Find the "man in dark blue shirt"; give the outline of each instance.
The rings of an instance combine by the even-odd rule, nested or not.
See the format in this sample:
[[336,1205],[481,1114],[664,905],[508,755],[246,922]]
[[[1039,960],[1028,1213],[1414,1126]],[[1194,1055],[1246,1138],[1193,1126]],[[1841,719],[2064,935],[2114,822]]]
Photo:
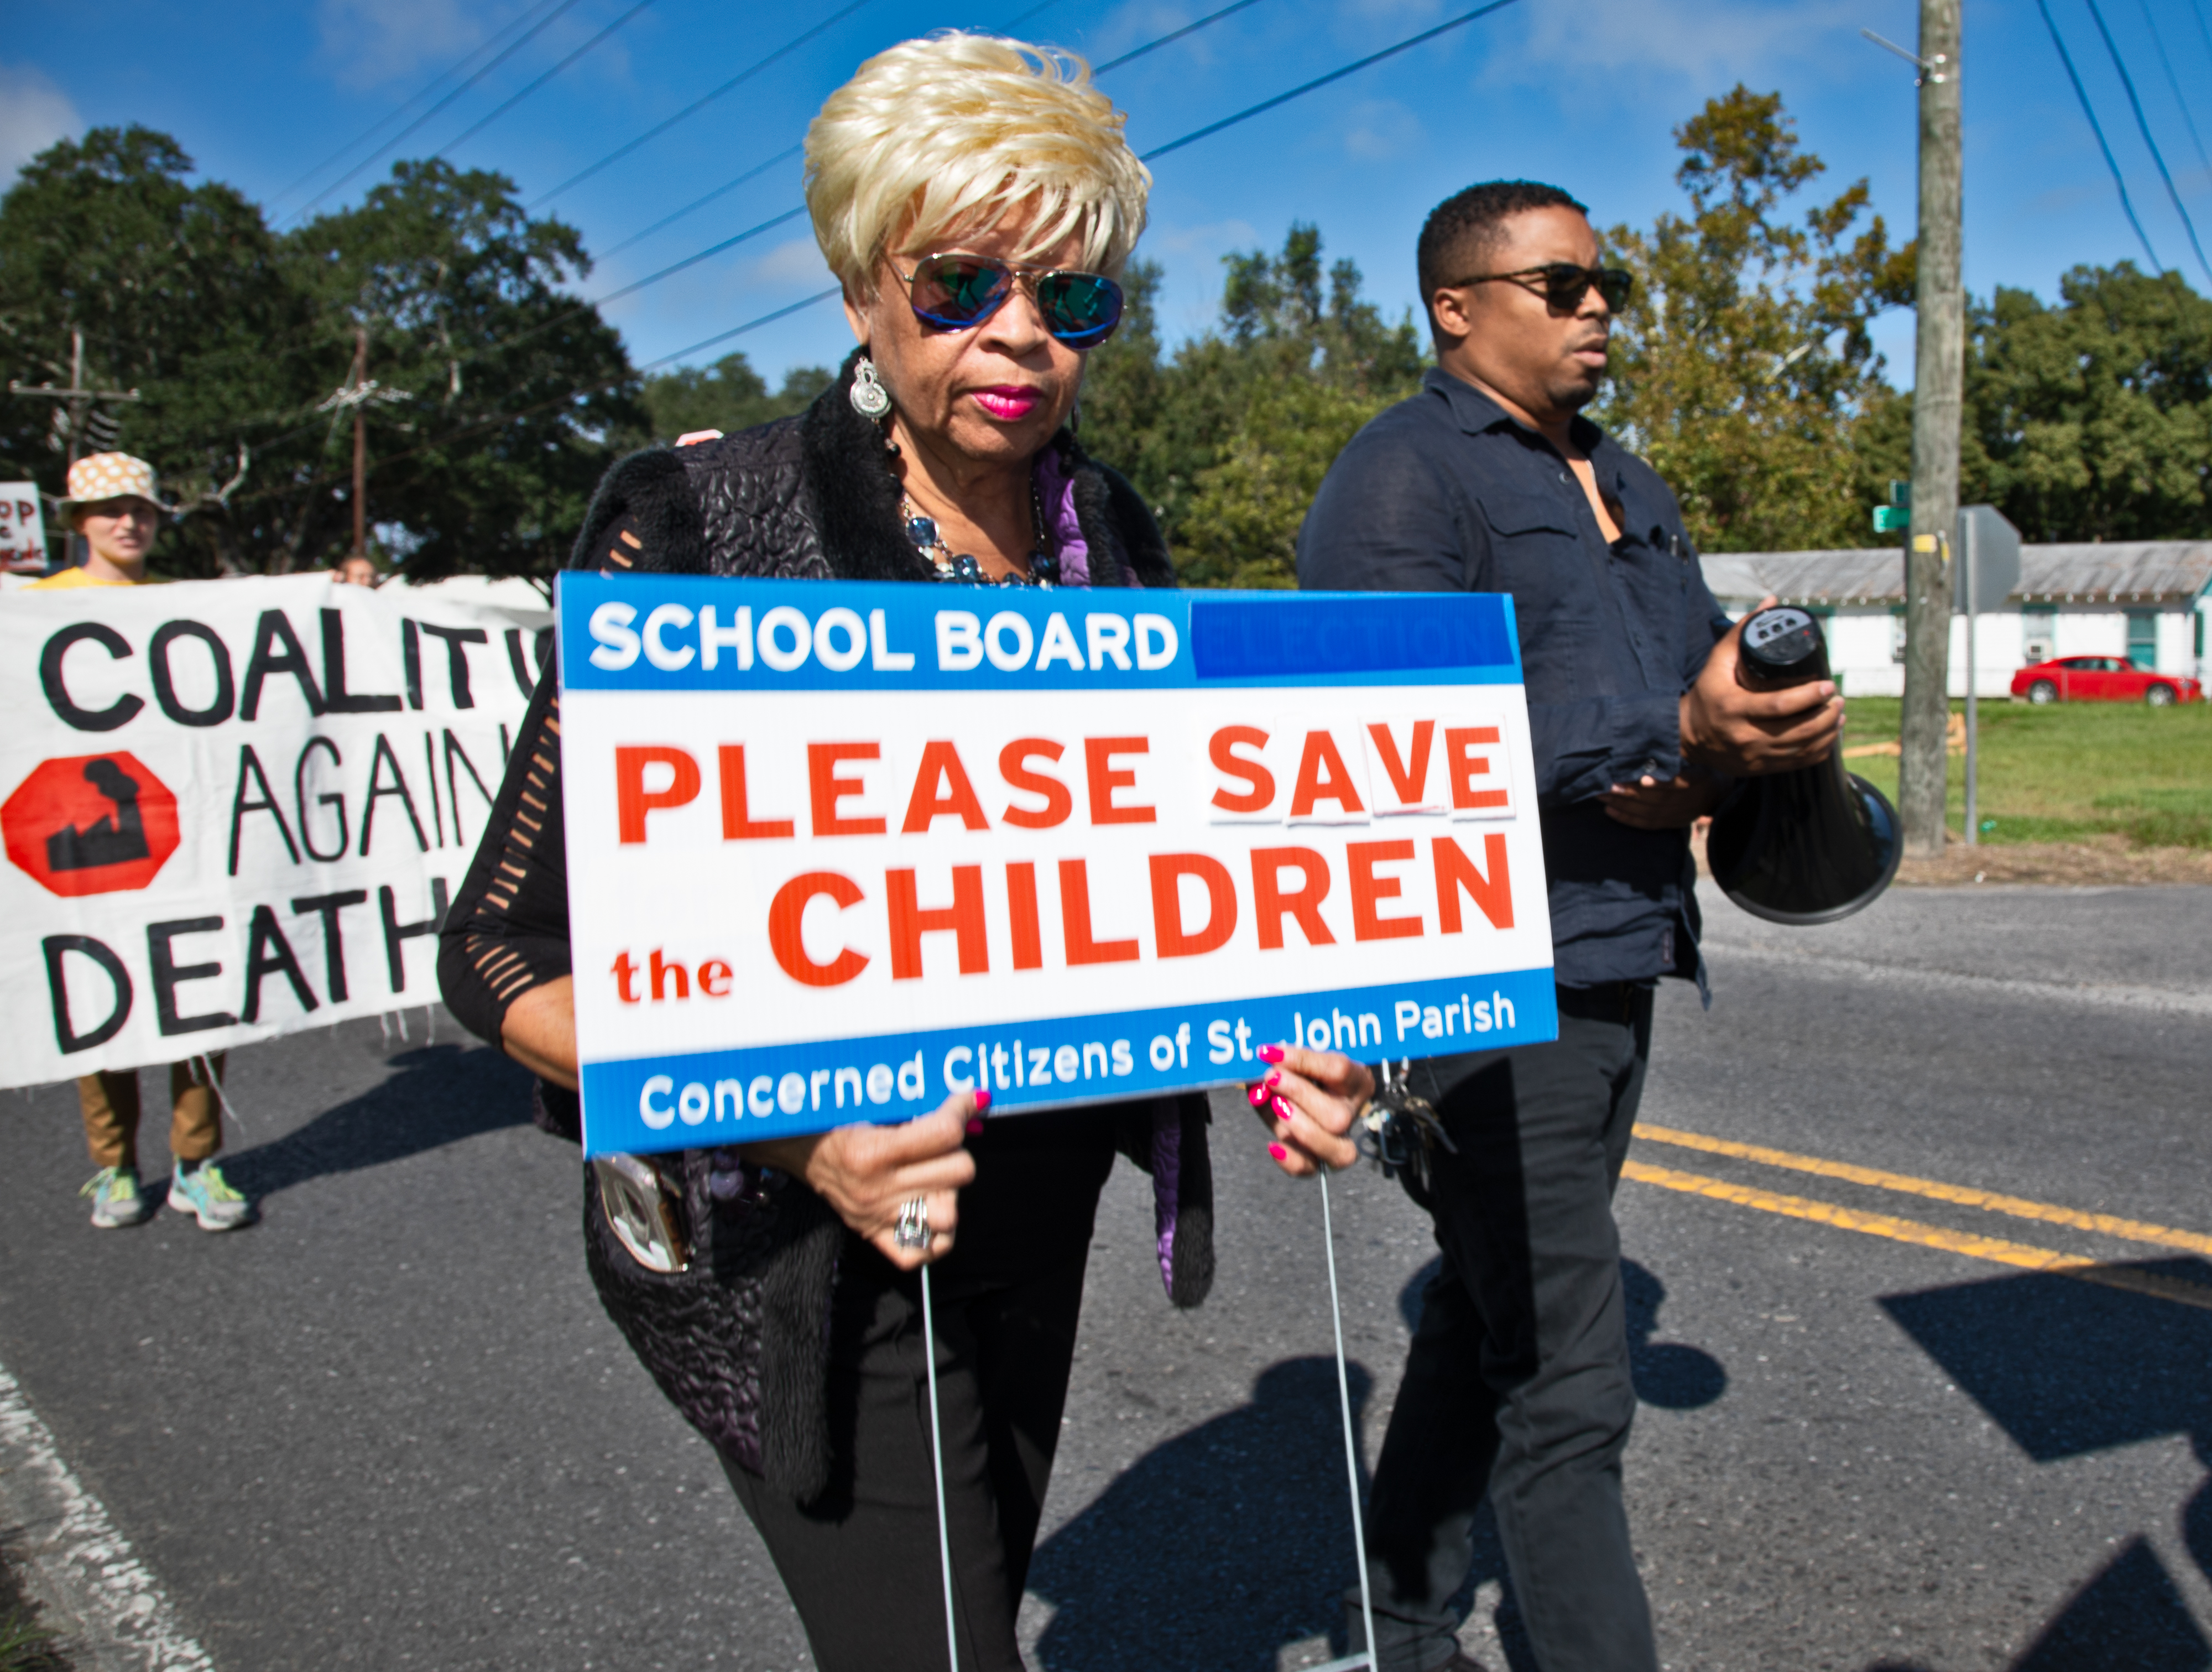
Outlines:
[[1425,1201],[1441,1246],[1375,1478],[1366,1541],[1381,1672],[1468,1667],[1449,1602],[1468,1573],[1472,1517],[1486,1493],[1492,1502],[1523,1616],[1542,1672],[1656,1672],[1656,1646],[1620,1494],[1620,1462],[1634,1410],[1612,1195],[1625,1160],[1649,1055],[1654,982],[1664,975],[1703,977],[1687,827],[1714,807],[1732,776],[1806,766],[1833,748],[1843,711],[1832,684],[1756,695],[1735,681],[1735,637],[1705,581],[1674,496],[1652,470],[1579,415],[1603,379],[1611,319],[1630,291],[1627,273],[1599,268],[1600,246],[1582,205],[1554,187],[1499,181],[1468,189],[1437,208],[1422,230],[1418,262],[1439,358],[1419,394],[1377,416],[1346,447],[1323,482],[1298,540],[1299,581],[1309,589],[1510,592],[1522,652],[1552,916],[1561,1027],[1557,1043],[1417,1064],[1413,1085],[1436,1104],[1457,1152],[1436,1155]]

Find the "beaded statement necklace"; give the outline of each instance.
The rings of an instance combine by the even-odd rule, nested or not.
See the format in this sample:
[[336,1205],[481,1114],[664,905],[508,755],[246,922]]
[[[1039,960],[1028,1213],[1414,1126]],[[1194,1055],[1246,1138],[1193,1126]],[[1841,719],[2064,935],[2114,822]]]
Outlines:
[[971,555],[953,553],[944,539],[935,520],[922,514],[910,495],[901,490],[901,515],[905,533],[916,550],[931,561],[939,579],[957,584],[983,586],[1054,587],[1060,579],[1059,560],[1053,550],[1039,493],[1033,475],[1030,484],[1033,539],[1027,575],[1012,572],[994,581],[984,573],[978,560]]

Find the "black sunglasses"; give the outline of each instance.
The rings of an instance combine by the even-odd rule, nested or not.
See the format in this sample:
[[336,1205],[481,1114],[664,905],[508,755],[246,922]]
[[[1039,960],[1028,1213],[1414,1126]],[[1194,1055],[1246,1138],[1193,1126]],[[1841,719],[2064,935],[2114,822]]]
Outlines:
[[1579,307],[1590,287],[1595,286],[1610,310],[1617,313],[1626,307],[1633,289],[1633,275],[1625,268],[1583,267],[1563,261],[1508,272],[1472,276],[1448,287],[1455,289],[1482,283],[1501,281],[1515,283],[1533,289],[1530,281],[1540,281],[1548,306],[1559,311],[1572,311]]
[[917,260],[913,274],[906,276],[913,312],[925,323],[947,330],[968,329],[990,318],[1012,296],[1018,281],[1028,279],[1048,332],[1062,344],[1081,350],[1095,347],[1111,336],[1121,315],[1124,297],[1118,283],[1103,275],[1071,270],[1042,270],[976,255],[933,254]]

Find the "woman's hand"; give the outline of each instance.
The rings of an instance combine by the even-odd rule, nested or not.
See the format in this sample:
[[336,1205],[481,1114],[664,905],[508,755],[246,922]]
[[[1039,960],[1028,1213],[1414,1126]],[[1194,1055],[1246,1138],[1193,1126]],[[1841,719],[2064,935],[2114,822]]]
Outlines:
[[1339,1170],[1356,1161],[1358,1151],[1348,1134],[1356,1116],[1374,1094],[1375,1082],[1368,1067],[1336,1053],[1314,1052],[1293,1046],[1261,1046],[1259,1056],[1275,1067],[1247,1096],[1275,1136],[1268,1152],[1285,1172],[1299,1176],[1316,1171],[1321,1164]]
[[[895,1126],[854,1124],[804,1137],[745,1145],[747,1158],[793,1173],[823,1198],[845,1223],[900,1269],[908,1270],[942,1257],[951,1249],[957,1220],[957,1189],[973,1181],[976,1165],[963,1145],[969,1133],[980,1129],[979,1115],[990,1101],[987,1091],[952,1095],[931,1115]],[[902,1247],[896,1241],[896,1230],[903,1207],[917,1196],[925,1202],[929,1237],[927,1247]]]

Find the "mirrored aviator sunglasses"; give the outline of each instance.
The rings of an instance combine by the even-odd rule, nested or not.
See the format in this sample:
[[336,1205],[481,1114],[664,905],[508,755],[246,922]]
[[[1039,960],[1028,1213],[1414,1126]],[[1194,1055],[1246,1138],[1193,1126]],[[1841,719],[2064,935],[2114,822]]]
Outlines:
[[1047,331],[1059,342],[1081,350],[1103,344],[1117,326],[1124,304],[1121,289],[1115,281],[1103,275],[1071,270],[1035,270],[975,256],[933,255],[919,260],[908,281],[910,302],[915,315],[926,323],[946,330],[968,329],[989,318],[1010,297],[1018,279],[1029,277]]

